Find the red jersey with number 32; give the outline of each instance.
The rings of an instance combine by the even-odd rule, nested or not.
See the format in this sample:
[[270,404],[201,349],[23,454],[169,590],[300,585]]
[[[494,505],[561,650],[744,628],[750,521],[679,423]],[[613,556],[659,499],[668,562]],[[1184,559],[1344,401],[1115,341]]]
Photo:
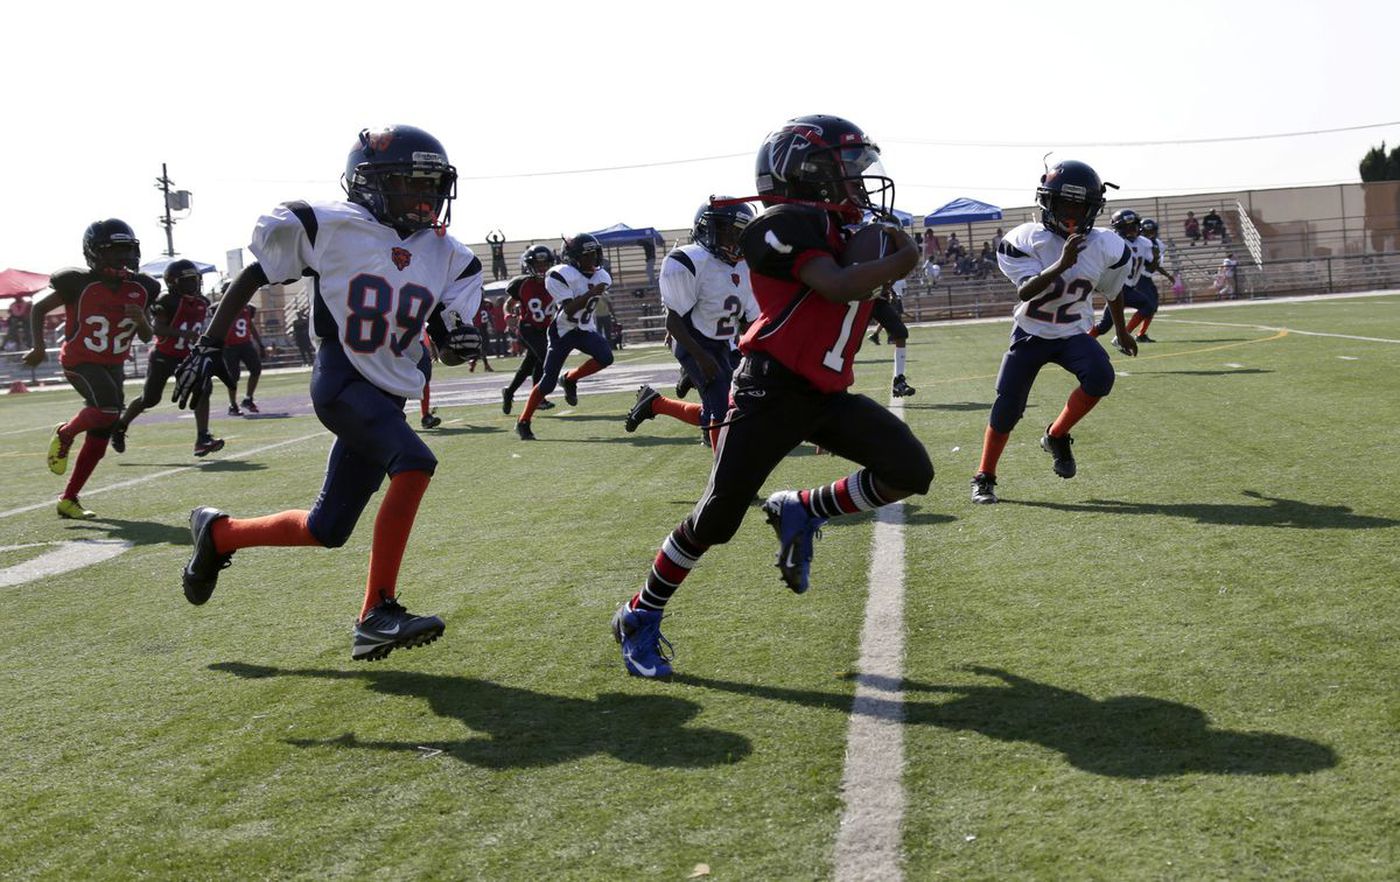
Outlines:
[[252,326],[254,314],[254,308],[250,305],[245,305],[237,317],[230,325],[224,341],[226,346],[231,346],[252,342]]
[[[191,296],[169,293],[157,300],[154,309],[163,323],[179,331],[192,331],[197,334],[203,329],[210,305],[209,301],[201,296]],[[179,335],[157,335],[156,351],[171,357],[182,358],[187,355],[194,342]]]
[[50,284],[65,305],[64,341],[60,350],[60,363],[65,366],[83,363],[121,364],[126,358],[138,325],[137,321],[126,314],[127,305],[137,305],[144,311],[159,289],[158,283],[150,277],[139,273],[112,285],[102,276],[90,271],[70,268],[58,271],[50,278]]
[[837,257],[845,245],[845,233],[825,210],[799,205],[772,206],[745,228],[740,244],[749,267],[752,286],[761,314],[739,341],[742,353],[764,352],[789,369],[805,378],[819,391],[830,393],[845,391],[854,381],[852,365],[874,306],[873,299],[834,304],[800,282],[798,271],[809,261],[823,255]]

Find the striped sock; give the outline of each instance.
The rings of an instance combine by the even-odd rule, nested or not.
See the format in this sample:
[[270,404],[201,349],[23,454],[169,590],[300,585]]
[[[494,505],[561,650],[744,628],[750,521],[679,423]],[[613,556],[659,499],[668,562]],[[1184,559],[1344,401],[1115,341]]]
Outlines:
[[680,524],[667,538],[659,550],[643,588],[631,601],[631,607],[657,611],[662,610],[708,547],[697,542],[691,532],[688,519]]
[[852,475],[820,488],[799,491],[799,499],[811,516],[822,518],[827,518],[873,510],[888,503],[875,490],[873,474],[867,469],[862,469]]

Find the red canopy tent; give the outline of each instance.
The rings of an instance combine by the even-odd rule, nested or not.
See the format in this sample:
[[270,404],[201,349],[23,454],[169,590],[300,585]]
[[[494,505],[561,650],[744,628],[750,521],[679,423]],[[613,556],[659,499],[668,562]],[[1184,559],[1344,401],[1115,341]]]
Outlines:
[[48,287],[50,277],[46,274],[36,273],[10,268],[0,271],[0,299],[11,298],[33,294]]

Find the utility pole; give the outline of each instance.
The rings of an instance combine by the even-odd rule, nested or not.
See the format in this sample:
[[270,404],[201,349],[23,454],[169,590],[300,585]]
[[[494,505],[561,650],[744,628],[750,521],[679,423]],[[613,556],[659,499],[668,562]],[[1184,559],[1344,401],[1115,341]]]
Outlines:
[[186,190],[170,190],[174,185],[173,181],[169,179],[166,164],[162,162],[162,174],[160,178],[156,179],[155,186],[162,191],[164,199],[164,215],[156,221],[164,227],[167,240],[167,249],[163,252],[165,256],[173,258],[176,254],[173,244],[173,225],[182,218],[172,218],[172,209],[178,211],[188,211],[191,207],[191,192]]

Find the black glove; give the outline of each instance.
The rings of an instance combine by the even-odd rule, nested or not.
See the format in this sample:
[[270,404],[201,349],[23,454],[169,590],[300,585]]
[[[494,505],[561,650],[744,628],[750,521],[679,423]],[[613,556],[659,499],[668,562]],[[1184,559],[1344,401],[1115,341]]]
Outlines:
[[192,408],[210,394],[213,376],[226,378],[227,374],[223,359],[223,344],[206,336],[201,336],[188,355],[177,368],[172,402],[181,409]]
[[480,357],[482,349],[482,339],[480,331],[473,325],[464,323],[459,320],[456,326],[448,331],[447,340],[447,345],[453,352],[464,360]]

